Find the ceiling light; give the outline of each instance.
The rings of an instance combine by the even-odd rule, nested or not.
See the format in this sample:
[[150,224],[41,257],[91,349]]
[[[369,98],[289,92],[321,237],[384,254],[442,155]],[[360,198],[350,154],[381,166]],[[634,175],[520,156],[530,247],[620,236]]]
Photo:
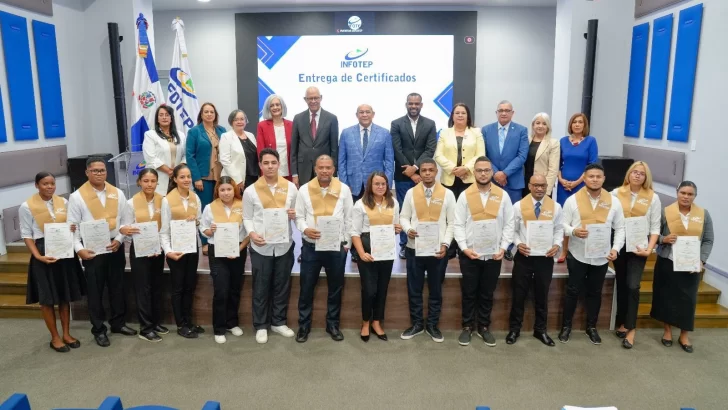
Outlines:
[[210,0],[199,0],[197,1],[205,3],[210,2]]

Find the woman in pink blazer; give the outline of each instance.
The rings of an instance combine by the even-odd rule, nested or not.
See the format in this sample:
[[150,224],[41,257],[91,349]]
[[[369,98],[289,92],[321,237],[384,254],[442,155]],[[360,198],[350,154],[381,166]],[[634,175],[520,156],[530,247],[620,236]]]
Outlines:
[[[279,174],[290,181],[292,178],[290,171],[291,167],[290,161],[292,122],[284,118],[287,114],[287,108],[285,102],[280,96],[273,94],[266,99],[263,108],[263,121],[259,122],[257,128],[257,147],[258,155],[265,148],[270,148],[276,150],[279,154],[281,158],[281,162],[279,170]],[[262,169],[260,175],[263,175]]]

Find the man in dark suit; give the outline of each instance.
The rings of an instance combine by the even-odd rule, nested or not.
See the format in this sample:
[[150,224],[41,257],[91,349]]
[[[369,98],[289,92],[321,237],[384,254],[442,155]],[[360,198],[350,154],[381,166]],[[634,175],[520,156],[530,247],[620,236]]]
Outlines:
[[[338,142],[339,130],[337,116],[321,108],[322,95],[317,87],[309,87],[306,91],[304,99],[308,105],[309,109],[294,116],[291,140],[291,155],[290,155],[292,182],[298,187],[307,183],[314,178],[314,162],[321,155],[328,155],[336,161],[338,157]],[[335,162],[335,168],[339,168]]]
[[[408,190],[421,181],[416,164],[426,158],[433,158],[437,142],[435,122],[419,115],[423,105],[421,95],[412,93],[407,96],[406,106],[408,114],[392,121],[390,129],[395,159],[395,170],[394,175],[396,194],[400,209],[402,209],[404,199]],[[400,235],[400,250],[399,257],[405,260],[405,249],[407,242],[407,234],[403,231]]]

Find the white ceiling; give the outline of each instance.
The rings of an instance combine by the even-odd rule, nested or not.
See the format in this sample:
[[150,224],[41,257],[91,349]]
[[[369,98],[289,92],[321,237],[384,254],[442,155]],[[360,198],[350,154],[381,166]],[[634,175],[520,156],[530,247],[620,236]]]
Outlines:
[[355,0],[231,0],[211,0],[206,3],[195,0],[153,0],[153,10],[181,10],[204,9],[275,9],[309,7],[321,7],[346,8],[358,7],[362,8],[381,7],[394,7],[429,6],[452,7],[510,6],[533,6],[552,7],[556,6],[556,0],[369,0],[365,1]]

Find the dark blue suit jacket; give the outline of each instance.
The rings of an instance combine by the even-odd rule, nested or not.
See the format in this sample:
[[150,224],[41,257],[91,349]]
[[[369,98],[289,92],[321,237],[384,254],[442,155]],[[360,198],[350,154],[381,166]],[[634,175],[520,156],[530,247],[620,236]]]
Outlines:
[[497,122],[482,127],[482,133],[485,141],[486,155],[492,162],[493,173],[503,171],[507,176],[507,184],[504,188],[513,190],[525,188],[524,177],[524,165],[527,158],[529,148],[528,133],[527,128],[514,122],[510,123],[504,144],[503,151],[500,153],[498,131],[499,123]]

